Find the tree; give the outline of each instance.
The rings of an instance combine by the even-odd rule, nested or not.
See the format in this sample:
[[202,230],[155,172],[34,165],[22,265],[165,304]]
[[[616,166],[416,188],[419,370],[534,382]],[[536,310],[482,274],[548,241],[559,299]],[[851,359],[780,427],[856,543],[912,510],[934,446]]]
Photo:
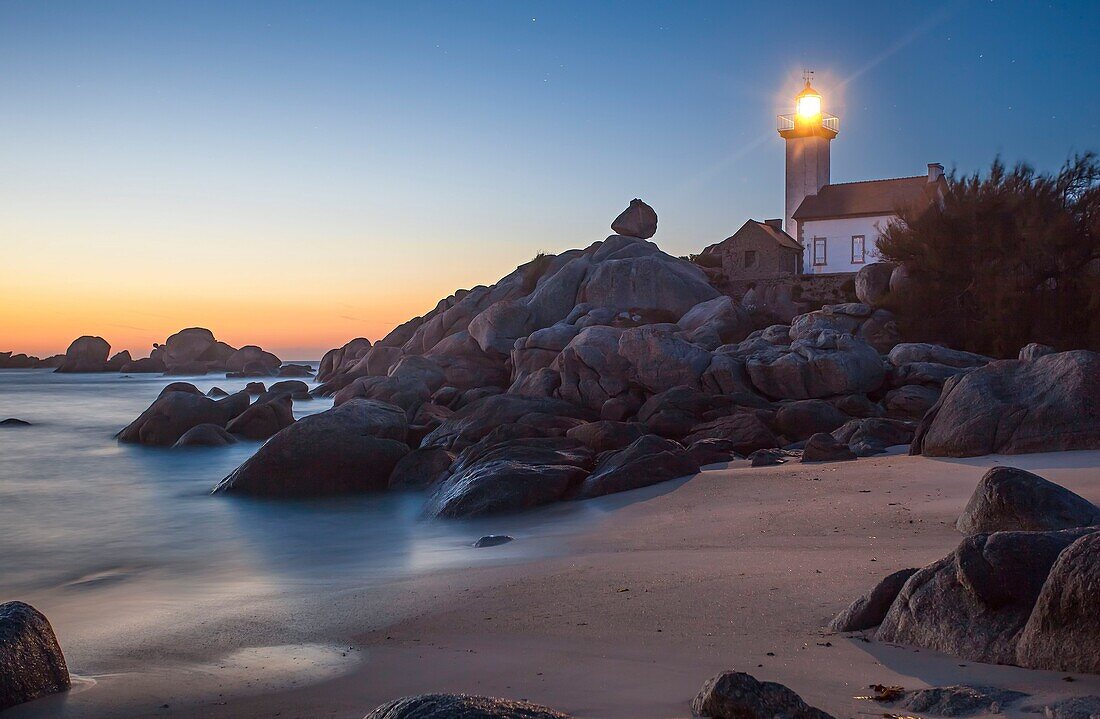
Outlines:
[[1086,347],[1100,350],[1100,164],[1094,153],[1073,157],[1056,175],[1041,175],[1023,163],[1009,170],[997,159],[987,175],[948,176],[943,200],[923,207],[899,208],[899,221],[887,228],[878,247],[884,259],[906,266],[912,281],[890,301],[906,338],[944,342],[952,346],[1002,357],[1012,357],[1027,342],[1043,342],[1061,350]]

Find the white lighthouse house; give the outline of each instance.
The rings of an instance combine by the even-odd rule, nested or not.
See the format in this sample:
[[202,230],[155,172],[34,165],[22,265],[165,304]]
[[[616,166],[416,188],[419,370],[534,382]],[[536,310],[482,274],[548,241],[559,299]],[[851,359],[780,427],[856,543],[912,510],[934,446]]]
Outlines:
[[795,96],[795,112],[778,116],[777,130],[785,142],[785,200],[784,229],[804,250],[802,271],[806,274],[832,274],[858,271],[863,265],[876,260],[878,242],[885,228],[897,219],[897,210],[915,204],[928,204],[942,197],[945,184],[942,164],[928,163],[926,175],[879,180],[831,184],[830,144],[839,134],[839,118],[824,111],[823,97],[812,85],[807,72],[804,88]]

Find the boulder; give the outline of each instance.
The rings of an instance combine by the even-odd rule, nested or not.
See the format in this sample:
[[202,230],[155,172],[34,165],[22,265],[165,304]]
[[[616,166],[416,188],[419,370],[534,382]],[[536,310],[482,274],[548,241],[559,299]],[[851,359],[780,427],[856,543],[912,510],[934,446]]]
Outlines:
[[120,367],[119,371],[124,374],[141,373],[162,373],[166,371],[166,366],[163,360],[160,356],[152,356],[135,360]]
[[930,409],[919,426],[911,448],[911,454],[964,457],[991,454],[1014,454],[1100,448],[1100,354],[1079,350],[1043,356],[1031,361],[1007,360],[993,362],[947,382],[938,402]]
[[291,364],[283,364],[277,371],[276,376],[281,377],[312,377],[314,373],[311,367],[305,364]]
[[876,350],[866,343],[849,335],[823,330],[813,337],[793,342],[788,350],[777,347],[749,356],[746,361],[746,368],[753,384],[763,395],[778,399],[807,399],[852,394],[866,394],[879,388],[885,377],[883,365]]
[[82,336],[73,341],[66,351],[62,364],[56,368],[55,372],[68,373],[101,372],[107,371],[108,355],[110,351],[110,344],[100,336]]
[[985,473],[956,523],[957,530],[968,535],[986,532],[1011,531],[1047,531],[1100,525],[1100,508],[1076,494],[1035,474],[1014,467],[997,466]]
[[1096,611],[1100,586],[1100,528],[1094,527],[1091,533],[1078,539],[1061,553],[1052,567],[1029,619],[1021,634],[1016,654],[1018,664],[1027,668],[1100,674],[1100,614]]
[[684,339],[707,350],[713,350],[722,345],[738,342],[744,339],[752,329],[752,321],[747,310],[727,296],[723,295],[719,297],[700,303],[684,314],[677,323],[683,334]]
[[749,454],[747,458],[750,462],[752,467],[773,466],[782,464],[801,457],[801,452],[776,448],[774,449],[763,449],[755,451]]
[[265,401],[258,400],[242,413],[226,424],[226,430],[231,434],[253,440],[265,440],[294,423],[292,400],[290,396],[284,393]]
[[806,439],[814,434],[822,432],[830,433],[844,425],[849,420],[849,416],[831,404],[822,400],[802,400],[781,404],[775,415],[773,426],[788,439],[795,441]]
[[978,354],[952,349],[939,345],[927,343],[903,343],[895,346],[888,354],[888,359],[891,364],[896,367],[916,362],[931,363],[960,368],[969,368],[985,366],[992,359]]
[[1030,361],[1046,355],[1055,354],[1056,350],[1052,346],[1036,343],[1031,343],[1021,348],[1018,354],[1018,359],[1022,361]]
[[619,336],[618,353],[630,367],[628,380],[651,393],[658,393],[676,386],[699,386],[700,378],[711,363],[711,354],[698,346],[679,338],[659,325],[650,325],[626,330]]
[[598,454],[603,452],[622,449],[629,445],[647,432],[645,426],[636,422],[625,422],[603,420],[594,422],[589,422],[570,429],[566,433],[566,437],[579,441]]
[[433,488],[449,476],[455,455],[447,450],[436,447],[414,449],[402,458],[393,469],[388,482],[389,488],[395,490],[420,490]]
[[721,719],[833,719],[830,715],[805,703],[799,696],[784,685],[772,682],[761,682],[745,672],[725,671],[706,681],[698,694],[690,704],[694,716]]
[[859,597],[848,607],[834,618],[827,628],[831,631],[838,632],[861,631],[879,626],[885,618],[888,611],[907,580],[918,570],[913,568],[896,571],[882,579],[871,591]]
[[728,439],[712,438],[705,438],[691,443],[687,448],[687,452],[692,464],[701,467],[708,465],[728,462],[743,458],[736,450],[735,443]]
[[216,424],[200,424],[186,431],[172,447],[177,448],[200,446],[223,446],[236,443],[236,438],[224,428]]
[[360,337],[352,340],[341,347],[332,349],[325,353],[320,363],[316,377],[318,382],[324,382],[330,379],[336,374],[346,370],[371,347],[371,342],[365,338]]
[[894,263],[884,262],[874,262],[863,266],[857,273],[855,279],[855,292],[859,301],[873,307],[879,307],[890,291],[890,279],[896,267]]
[[502,394],[483,398],[463,407],[424,438],[422,446],[429,447],[435,446],[459,451],[483,438],[500,425],[520,423],[525,416],[534,414],[587,419],[587,413],[582,409],[562,400],[546,398],[534,398]]
[[885,452],[888,447],[909,444],[912,440],[915,428],[915,423],[901,420],[884,418],[864,418],[862,419],[853,419],[832,433],[833,437],[841,443],[848,445],[849,449],[859,457],[871,456]]
[[170,371],[177,366],[199,361],[205,353],[213,347],[217,342],[213,334],[209,329],[195,327],[182,330],[168,337],[162,348],[164,352],[163,360]]
[[66,662],[51,625],[44,615],[28,604],[18,601],[0,603],[0,677],[0,711],[51,694],[68,690],[71,684]]
[[189,391],[165,391],[134,421],[115,436],[119,441],[161,446],[173,446],[189,429],[202,424],[213,424],[223,427],[236,416],[247,409],[248,395],[242,392],[216,401],[204,396],[196,390],[196,394]]
[[619,355],[619,340],[622,329],[598,326],[586,328],[572,339],[553,362],[552,366],[560,375],[559,395],[563,399],[583,407],[598,409],[609,400],[622,396],[629,391],[629,377],[630,367],[626,360]]
[[940,395],[940,391],[934,388],[921,385],[906,385],[889,391],[882,401],[888,417],[919,420],[935,405]]
[[272,384],[256,401],[261,402],[268,401],[279,396],[289,396],[294,400],[308,400],[312,398],[309,392],[309,387],[304,381],[298,380],[282,380]]
[[408,446],[394,437],[403,437],[406,430],[404,413],[400,408],[369,400],[356,399],[327,411],[304,417],[276,434],[258,449],[256,453],[220,482],[213,492],[284,498],[325,496],[387,489],[390,475],[399,460],[408,453]]
[[514,538],[508,535],[485,535],[476,540],[473,545],[474,548],[486,548],[498,546],[514,541]]
[[367,715],[364,719],[569,719],[568,715],[528,702],[486,697],[450,694],[427,694],[398,699],[382,705]]
[[843,461],[856,459],[855,453],[851,451],[847,445],[836,440],[830,433],[817,433],[810,437],[806,442],[801,459],[802,463]]
[[911,362],[895,367],[890,374],[890,382],[895,388],[907,385],[921,385],[941,389],[947,380],[955,376],[967,373],[974,368],[963,368],[931,362]]
[[726,441],[733,452],[744,455],[748,455],[758,450],[778,447],[778,439],[756,413],[749,411],[742,411],[735,414],[726,416],[695,426],[683,441],[686,446],[707,439],[720,439]]
[[268,390],[263,382],[248,382],[245,387],[244,391],[251,395],[263,395]]
[[950,555],[914,573],[906,582],[876,633],[877,641],[913,645],[946,653],[967,660],[1007,664],[1016,663],[1017,642],[1055,561],[1064,549],[1096,529],[1075,529],[1050,532],[1001,532],[968,536]]
[[631,201],[627,209],[622,212],[612,223],[611,227],[614,232],[621,235],[643,239],[649,239],[656,233],[658,219],[655,210],[643,201],[636,198]]
[[936,687],[906,692],[900,697],[892,701],[880,702],[916,713],[947,717],[959,717],[977,714],[1002,714],[1002,708],[1030,695],[1020,692],[992,687],[980,686],[954,685],[955,686]]
[[651,432],[668,438],[681,438],[692,432],[700,422],[719,416],[724,416],[733,411],[733,398],[710,394],[688,386],[677,386],[656,394],[645,401],[637,411],[637,420],[647,426]]
[[207,374],[210,369],[209,364],[199,359],[187,362],[179,362],[167,366],[164,374],[167,376],[202,376]]
[[205,395],[211,398],[220,398],[224,397],[229,396],[229,393],[219,387],[214,386]]
[[105,370],[115,372],[119,371],[124,367],[132,364],[133,362],[130,352],[127,350],[123,350],[114,355],[107,361]]
[[1094,719],[1100,715],[1100,696],[1091,695],[1085,696],[1072,697],[1052,702],[1041,707],[1024,707],[1044,714],[1047,719]]
[[645,435],[636,440],[625,449],[605,455],[581,485],[576,495],[578,499],[586,499],[647,486],[668,480],[695,474],[699,467],[684,448],[676,442],[653,435]]
[[657,251],[648,254],[617,259],[607,259],[595,265],[584,280],[577,297],[578,302],[586,302],[595,307],[610,308],[619,311],[628,310],[635,316],[649,315],[652,321],[659,315],[667,316],[668,321],[675,321],[701,302],[719,297],[720,293],[711,286],[705,273],[699,267]]

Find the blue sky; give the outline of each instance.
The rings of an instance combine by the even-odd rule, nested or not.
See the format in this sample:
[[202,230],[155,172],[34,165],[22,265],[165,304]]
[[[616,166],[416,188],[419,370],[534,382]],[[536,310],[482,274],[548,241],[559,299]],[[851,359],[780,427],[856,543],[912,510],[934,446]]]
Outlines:
[[[841,116],[841,133],[832,148],[834,182],[918,174],[933,160],[968,173],[986,167],[996,155],[1053,170],[1072,152],[1099,148],[1100,2],[973,2],[424,3],[0,2],[0,238],[26,270],[0,270],[0,281],[23,297],[79,290],[93,307],[116,308],[148,298],[151,275],[173,321],[185,321],[188,301],[217,322],[214,300],[272,295],[267,307],[308,306],[311,316],[346,316],[332,336],[376,335],[458,287],[492,281],[539,250],[558,251],[602,239],[613,216],[635,195],[650,201],[660,216],[659,244],[674,254],[693,252],[732,233],[745,219],[781,216],[783,147],[774,129],[774,114],[788,111],[802,68],[813,68],[828,111]],[[23,327],[9,312],[0,321]]]

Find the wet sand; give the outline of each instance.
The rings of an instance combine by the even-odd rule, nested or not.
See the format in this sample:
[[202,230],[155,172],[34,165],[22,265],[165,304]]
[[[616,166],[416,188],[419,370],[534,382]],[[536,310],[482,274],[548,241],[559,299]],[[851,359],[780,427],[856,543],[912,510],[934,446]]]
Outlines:
[[[195,599],[194,612],[128,626],[124,621],[105,622],[102,637],[85,636],[70,648],[63,625],[57,627],[75,673],[95,675],[68,694],[12,709],[10,717],[362,717],[377,705],[396,696],[433,691],[460,691],[530,699],[582,717],[654,719],[690,716],[688,702],[706,678],[726,668],[785,683],[811,703],[841,718],[882,714],[881,706],[856,698],[873,682],[911,687],[973,682],[1016,689],[1035,695],[1006,711],[1009,716],[1055,697],[1100,693],[1100,677],[1042,672],[975,664],[921,650],[886,646],[823,631],[830,618],[883,576],[897,569],[924,565],[950,552],[960,539],[953,522],[985,469],[996,464],[1023,466],[1100,503],[1100,451],[1022,456],[948,461],[895,455],[842,463],[750,468],[743,461],[606,501],[608,513],[569,538],[554,554],[492,566],[442,570],[381,583],[334,577],[333,582],[242,593],[241,603]],[[109,599],[125,600],[125,586],[118,586]]]

